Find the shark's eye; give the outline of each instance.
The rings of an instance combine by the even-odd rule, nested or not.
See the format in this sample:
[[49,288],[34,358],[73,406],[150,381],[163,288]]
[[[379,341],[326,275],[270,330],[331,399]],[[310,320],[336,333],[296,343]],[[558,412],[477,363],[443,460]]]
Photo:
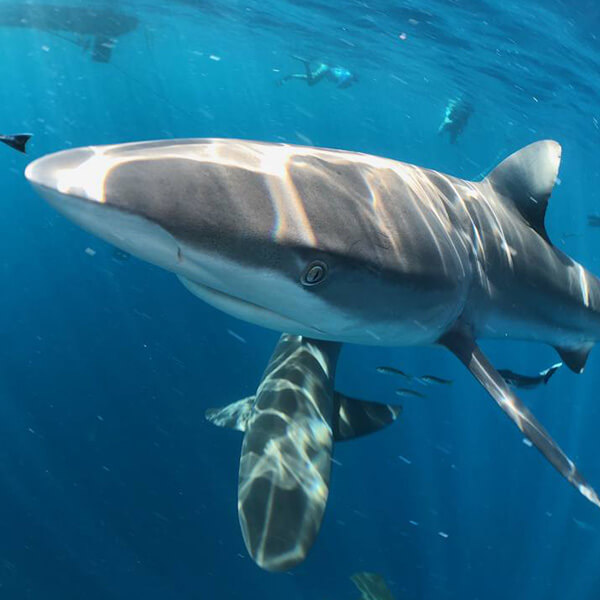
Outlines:
[[323,262],[318,260],[310,263],[303,272],[301,279],[301,283],[305,286],[313,286],[321,283],[327,278],[327,265]]

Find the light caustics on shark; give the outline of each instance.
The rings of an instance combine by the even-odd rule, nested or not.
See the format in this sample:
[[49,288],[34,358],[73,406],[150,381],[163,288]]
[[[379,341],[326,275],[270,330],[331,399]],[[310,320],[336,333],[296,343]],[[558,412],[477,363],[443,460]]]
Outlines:
[[51,204],[77,223],[128,252],[175,272],[193,293],[234,316],[273,329],[324,340],[375,345],[413,345],[444,344],[455,353],[502,408],[558,470],[589,499],[599,505],[598,499],[567,457],[508,388],[474,342],[481,337],[511,338],[543,342],[556,347],[568,368],[581,373],[590,350],[600,336],[600,281],[550,243],[544,224],[546,207],[560,167],[561,149],[555,141],[536,142],[507,158],[484,179],[475,183],[384,158],[349,152],[234,140],[202,139],[149,142],[77,149],[50,155],[30,164],[25,175]]
[[334,391],[334,380],[340,344],[315,340],[283,334],[266,369],[255,395],[222,408],[207,410],[207,419],[218,426],[244,431],[239,472],[238,499],[238,513],[244,540],[250,556],[260,567],[273,571],[289,569],[303,561],[320,528],[328,496],[333,447],[333,442],[349,440],[378,430],[394,422],[400,413],[400,407],[363,401],[347,397]]

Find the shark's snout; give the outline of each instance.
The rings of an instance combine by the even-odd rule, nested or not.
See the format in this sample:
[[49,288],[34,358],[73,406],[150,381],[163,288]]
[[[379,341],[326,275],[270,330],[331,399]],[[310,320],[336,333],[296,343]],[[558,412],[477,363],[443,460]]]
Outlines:
[[54,191],[60,194],[98,202],[104,202],[104,181],[112,166],[106,156],[93,148],[89,147],[63,151],[48,155],[36,160],[29,164],[25,171],[25,176],[38,190],[46,199],[50,200],[44,190]]
[[173,271],[180,259],[180,249],[175,239],[161,226],[145,215],[136,214],[119,205],[118,197],[111,203],[107,197],[107,179],[122,162],[109,154],[106,147],[86,147],[59,152],[38,159],[29,164],[24,172],[26,177],[42,197],[58,211],[85,229],[123,250]]

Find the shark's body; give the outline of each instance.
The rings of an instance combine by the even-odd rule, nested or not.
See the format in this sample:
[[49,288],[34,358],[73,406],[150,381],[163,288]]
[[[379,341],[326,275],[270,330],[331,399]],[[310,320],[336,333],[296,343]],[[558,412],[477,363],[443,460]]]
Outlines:
[[333,442],[351,439],[376,431],[395,421],[400,412],[399,407],[362,401],[334,392],[334,380],[340,344],[315,340],[284,334],[278,343],[255,394],[226,407],[207,411],[207,418],[216,425],[244,431],[239,471],[238,510],[244,541],[253,560],[263,568],[274,571],[289,569],[302,561],[311,547],[320,528],[328,496],[333,446]]
[[39,4],[22,3],[0,4],[0,27],[24,28],[41,30],[61,35],[65,33],[78,35],[80,39],[70,40],[87,49],[86,39],[91,41],[91,55],[93,60],[99,62],[110,62],[112,50],[118,38],[134,30],[139,24],[137,17],[116,11],[109,8],[89,8],[65,5]]
[[561,151],[556,141],[537,142],[506,159],[482,181],[472,182],[384,158],[357,153],[235,140],[180,140],[84,148],[59,153],[34,161],[25,175],[54,206],[76,222],[128,252],[175,272],[194,294],[234,316],[281,331],[331,341],[383,345],[443,345],[452,350],[521,429],[563,475],[593,502],[600,502],[573,465],[523,405],[476,346],[478,337],[518,338],[555,345],[568,366],[580,372],[592,346],[600,336],[600,286],[597,279],[550,243],[544,227],[546,205],[558,173]]

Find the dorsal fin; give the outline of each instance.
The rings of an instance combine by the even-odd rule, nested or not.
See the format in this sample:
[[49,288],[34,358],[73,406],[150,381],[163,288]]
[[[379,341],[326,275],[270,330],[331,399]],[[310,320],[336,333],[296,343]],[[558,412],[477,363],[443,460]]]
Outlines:
[[593,345],[594,344],[589,344],[576,349],[571,349],[558,347],[554,347],[565,364],[574,372],[578,374],[582,373],[584,369]]
[[544,222],[548,201],[557,178],[561,157],[561,145],[551,140],[544,140],[529,145],[511,155],[499,164],[486,178],[497,193],[512,202],[530,226],[541,236],[550,243],[545,227]]

